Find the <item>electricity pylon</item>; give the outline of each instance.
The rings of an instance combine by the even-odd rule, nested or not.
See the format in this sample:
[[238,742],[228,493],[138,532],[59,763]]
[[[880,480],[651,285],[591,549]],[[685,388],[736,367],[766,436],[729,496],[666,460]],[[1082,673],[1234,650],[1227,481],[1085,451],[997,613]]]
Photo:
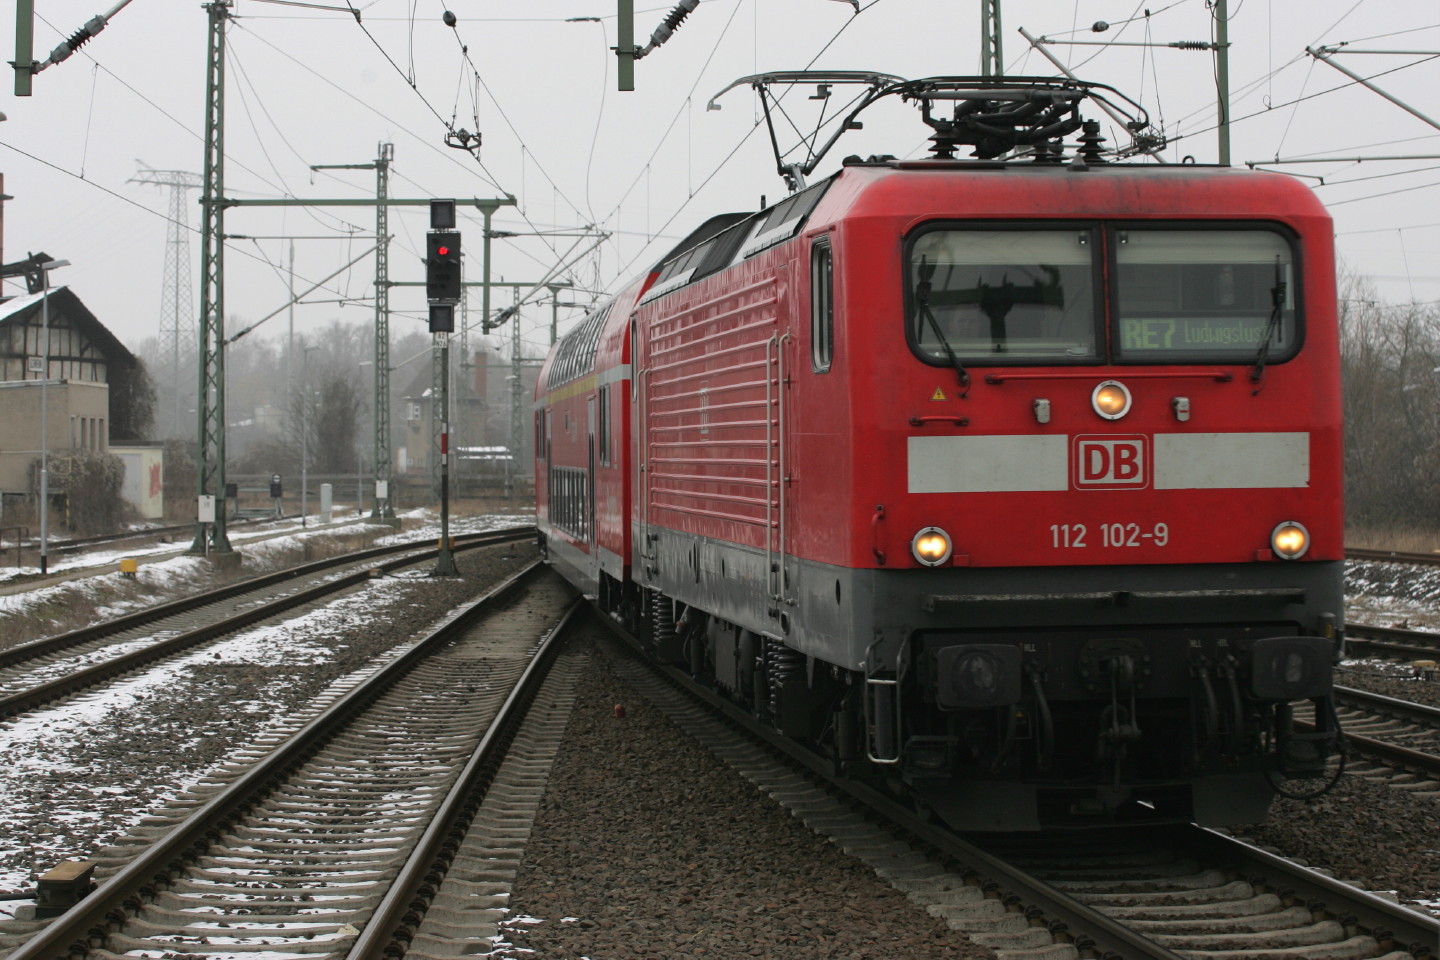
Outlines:
[[168,224],[159,327],[159,355],[165,365],[162,388],[164,397],[159,426],[159,435],[167,438],[181,435],[182,418],[191,392],[183,387],[182,371],[192,371],[196,352],[196,334],[193,313],[186,190],[200,188],[204,182],[199,174],[176,170],[156,170],[137,160],[142,168],[129,182],[170,187]]

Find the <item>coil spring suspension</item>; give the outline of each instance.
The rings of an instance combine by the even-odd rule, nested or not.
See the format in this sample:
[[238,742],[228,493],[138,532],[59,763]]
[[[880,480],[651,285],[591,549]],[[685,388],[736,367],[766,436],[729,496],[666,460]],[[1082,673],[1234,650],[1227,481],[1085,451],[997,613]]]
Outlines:
[[773,638],[766,638],[766,660],[768,668],[770,713],[774,717],[780,716],[780,701],[782,688],[789,679],[802,676],[805,666],[804,655]]
[[651,630],[651,640],[657,649],[665,649],[677,640],[677,634],[672,601],[659,591],[651,591],[650,596]]

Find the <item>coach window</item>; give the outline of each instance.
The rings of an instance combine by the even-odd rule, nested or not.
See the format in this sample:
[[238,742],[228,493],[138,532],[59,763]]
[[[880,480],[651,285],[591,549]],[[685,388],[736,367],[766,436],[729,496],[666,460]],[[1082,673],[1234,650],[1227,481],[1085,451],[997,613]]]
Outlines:
[[1228,229],[1198,226],[1190,229],[1159,228],[1141,225],[1114,229],[1112,247],[1115,264],[1116,350],[1118,360],[1136,362],[1250,362],[1262,354],[1266,362],[1281,362],[1294,354],[1301,334],[1297,308],[1298,289],[1292,243],[1272,229]]
[[813,245],[811,260],[811,319],[812,371],[819,373],[827,372],[830,368],[833,356],[833,257],[830,243],[827,238],[821,238]]
[[600,465],[611,466],[610,446],[610,385],[606,384],[601,386],[598,391],[597,434],[598,453]]
[[940,224],[917,235],[908,244],[906,289],[907,335],[914,351],[927,362],[942,365],[957,361],[968,364],[1095,362],[1097,358],[1096,233],[1091,229],[1068,226],[1041,229],[953,228]]

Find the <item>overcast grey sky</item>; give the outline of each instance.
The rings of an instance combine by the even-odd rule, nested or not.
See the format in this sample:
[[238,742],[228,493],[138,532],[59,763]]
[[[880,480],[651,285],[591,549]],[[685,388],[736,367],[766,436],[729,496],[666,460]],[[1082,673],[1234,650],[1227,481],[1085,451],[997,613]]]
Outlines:
[[[368,197],[374,193],[373,171],[310,171],[312,164],[369,163],[381,141],[394,142],[392,197],[516,195],[518,207],[497,213],[495,227],[520,234],[595,226],[614,235],[566,276],[582,287],[613,288],[702,219],[784,196],[754,97],[747,88],[727,93],[720,111],[705,110],[711,97],[738,77],[775,69],[874,70],[912,78],[979,72],[979,0],[861,0],[859,15],[847,0],[705,0],[665,45],[637,64],[635,93],[615,89],[615,0],[451,0],[457,27],[445,27],[443,0],[367,0],[352,13],[238,0],[228,40],[226,193],[234,197]],[[43,250],[74,265],[54,271],[131,347],[158,333],[169,189],[128,182],[141,169],[201,171],[206,13],[197,2],[135,0],[74,57],[35,76],[33,97],[15,98],[6,79],[0,154],[5,189],[4,260]],[[1276,169],[1305,176],[1335,216],[1339,256],[1390,302],[1440,300],[1440,158],[1440,131],[1305,53],[1317,44],[1410,53],[1339,53],[1336,59],[1434,120],[1440,117],[1440,0],[1230,0],[1233,163],[1322,156],[1345,159]],[[1212,55],[1166,48],[1054,45],[1049,48],[1085,78],[1111,84],[1140,101],[1172,140],[1165,159],[1217,160]],[[1129,0],[1028,0],[1003,7],[1006,72],[1053,75],[1054,69],[1024,41],[1017,29],[1060,40],[1169,43],[1212,39],[1212,8],[1202,0]],[[227,212],[226,232],[268,238],[295,235],[296,286],[302,290],[368,249],[374,222],[371,209],[245,209]],[[288,240],[232,240],[226,259],[226,308],[232,333],[285,303]],[[824,175],[848,153],[922,155],[927,133],[914,109],[895,101],[840,144],[817,173]],[[515,282],[542,278],[578,238],[522,236],[495,242],[495,273]],[[115,0],[45,0],[36,23],[36,59]],[[426,211],[394,209],[391,279],[421,280]],[[368,321],[369,303],[299,306],[296,328],[309,336],[333,319]],[[309,299],[368,298],[374,269],[368,257]],[[423,293],[403,288],[392,293],[395,332],[422,328]],[[442,144],[449,124],[484,135],[479,160]],[[641,42],[671,9],[639,0],[635,30]],[[479,278],[480,222],[465,220],[468,279]],[[549,306],[525,311],[524,339],[541,342]],[[13,17],[0,17],[0,47],[14,56]],[[797,125],[813,120],[815,103],[789,101]],[[198,190],[186,195],[190,227],[199,226]],[[259,328],[254,337],[282,334],[284,315]],[[198,278],[199,237],[191,233],[192,279]],[[1354,157],[1418,157],[1357,163]]]

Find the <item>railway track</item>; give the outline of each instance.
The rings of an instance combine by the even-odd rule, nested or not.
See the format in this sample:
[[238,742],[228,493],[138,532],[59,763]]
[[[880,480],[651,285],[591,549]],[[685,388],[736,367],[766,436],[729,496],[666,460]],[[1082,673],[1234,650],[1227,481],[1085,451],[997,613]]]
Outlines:
[[1435,659],[1440,656],[1440,634],[1406,628],[1357,623],[1346,623],[1346,653],[1352,656],[1369,656],[1374,655],[1402,659]]
[[564,651],[560,614],[573,594],[564,582],[535,563],[359,683],[276,749],[200,786],[147,830],[138,831],[100,856],[101,886],[51,923],[19,920],[0,925],[0,949],[9,960],[53,958],[270,954],[375,958],[408,948],[417,955],[457,956],[487,948],[504,904],[504,873],[513,874],[528,821],[544,784],[535,775],[553,752],[569,711],[568,694],[584,663]]
[[1007,846],[991,838],[959,838],[887,795],[860,783],[831,778],[831,768],[754,722],[747,713],[691,685],[683,675],[632,656],[616,664],[616,672],[743,775],[845,851],[861,859],[926,910],[1011,960],[1077,960],[1082,957],[1149,958],[1206,957],[1431,960],[1440,955],[1440,921],[1212,831],[1092,832],[1072,837],[1050,834]]
[[1390,562],[1429,565],[1440,565],[1440,553],[1420,553],[1352,548],[1346,548],[1345,553],[1346,559],[1351,560],[1377,562]]
[[987,851],[1024,870],[1076,902],[1119,922],[1154,944],[1153,957],[1263,956],[1271,960],[1286,958],[1378,958],[1404,960],[1435,955],[1440,923],[1219,832],[1192,827],[1097,832],[1060,838],[1011,838],[981,841]]
[[[311,605],[382,574],[434,559],[438,548],[403,544],[373,548],[288,569],[112,619],[75,631],[0,650],[0,718],[15,716],[250,625]],[[518,541],[532,535],[528,527],[457,537],[456,551]]]
[[[117,548],[131,543],[137,548],[158,544],[170,543],[177,546],[181,540],[188,540],[195,530],[195,523],[162,526],[121,533],[50,541],[47,550],[52,559],[73,559],[86,552],[101,548]],[[18,568],[26,554],[38,555],[39,539],[34,535],[6,543],[0,538],[0,559],[13,554]],[[293,522],[296,517],[286,518],[239,518],[228,521],[229,528],[238,533],[256,531],[263,533],[268,525]],[[13,570],[4,581],[8,583],[36,582],[66,572],[52,569],[44,578],[38,571],[30,573]]]
[[[1207,949],[1237,950],[1244,956],[1433,958],[1438,926],[1386,913],[1394,905],[1363,900],[1357,906],[1345,885],[1293,877],[1287,873],[1294,865],[1256,851],[1256,860],[1219,840],[1206,840],[1224,853],[1206,852],[1166,837],[1168,854],[1116,869],[1127,848],[1117,844],[1109,853],[1083,850],[1079,841],[1048,863],[1033,858],[1014,871],[1025,851],[987,851],[942,845],[955,839],[927,836],[924,820],[907,823],[899,810],[889,826],[856,812],[849,798],[799,772],[788,760],[758,758],[754,745],[740,743],[692,702],[677,709],[698,735],[836,844],[875,867],[933,913],[1006,953],[1006,957],[1173,957]],[[517,761],[522,769],[492,810],[471,803],[470,819],[496,828],[489,833],[455,834],[447,841],[445,828],[426,828],[465,876],[449,876],[449,892],[418,906],[410,892],[397,892],[389,897],[402,919],[394,923],[359,919],[387,880],[370,875],[371,856],[415,818],[400,782],[428,769],[403,747],[385,757],[390,819],[340,814],[333,794],[280,807],[267,834],[261,820],[246,815],[224,829],[237,845],[270,852],[254,879],[237,880],[237,860],[209,856],[197,849],[171,857],[182,861],[190,856],[205,882],[147,882],[159,892],[154,906],[140,909],[141,922],[90,955],[111,956],[153,950],[152,956],[257,953],[398,957],[402,947],[422,958],[481,952],[504,903],[503,890],[521,828],[513,820],[513,792],[533,780],[533,761]],[[323,811],[321,821],[300,842],[277,839],[304,807]],[[393,868],[395,877],[409,871],[421,888],[435,887],[435,864]],[[101,925],[117,923],[126,897],[80,937],[98,939]],[[373,742],[352,741],[348,762],[378,755]],[[328,860],[318,855],[325,837],[341,836],[344,852]],[[386,738],[415,712],[391,711]],[[316,779],[334,764],[308,762],[303,779]],[[563,727],[563,707],[558,699],[549,724]],[[1238,919],[1261,905],[1270,911],[1255,921]],[[128,869],[122,856],[101,866],[103,871]],[[69,957],[71,947],[32,955]],[[156,836],[174,832],[175,824],[156,825]],[[1084,877],[1111,862],[1104,876]]]
[[[1366,768],[1350,767],[1351,771],[1363,775],[1383,776],[1393,785],[1440,798],[1440,709],[1371,692],[1337,685],[1335,693],[1338,716],[1351,760],[1361,759],[1380,765]],[[1309,713],[1297,711],[1297,724],[1310,730]]]

